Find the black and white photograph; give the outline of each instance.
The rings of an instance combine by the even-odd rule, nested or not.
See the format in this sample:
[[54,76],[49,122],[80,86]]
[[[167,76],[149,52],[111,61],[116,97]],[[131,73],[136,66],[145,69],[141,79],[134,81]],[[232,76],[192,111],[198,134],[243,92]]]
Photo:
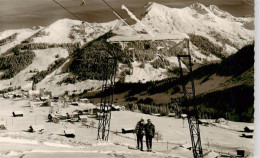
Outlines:
[[256,63],[259,59],[255,58],[256,34],[256,5],[258,0],[114,0],[0,0],[0,157],[7,158],[131,158],[249,158],[260,156],[256,154],[256,122],[260,111],[256,109],[255,80]]

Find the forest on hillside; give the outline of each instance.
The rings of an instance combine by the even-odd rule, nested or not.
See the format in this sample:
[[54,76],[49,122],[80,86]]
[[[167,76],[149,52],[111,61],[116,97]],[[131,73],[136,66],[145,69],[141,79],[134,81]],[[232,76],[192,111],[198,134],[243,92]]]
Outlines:
[[[77,80],[80,81],[90,79],[101,80],[104,78],[103,74],[105,74],[106,68],[106,62],[108,58],[113,58],[117,60],[117,61],[121,63],[130,65],[130,60],[128,56],[121,50],[121,46],[117,44],[112,44],[108,42],[107,43],[107,39],[113,36],[113,35],[110,31],[102,36],[88,43],[88,45],[84,48],[77,52],[73,59],[73,60],[69,67],[69,71],[76,76],[77,76]],[[112,71],[109,71],[108,74],[112,74]]]
[[21,53],[5,56],[1,56],[0,59],[0,70],[4,70],[5,72],[1,77],[0,75],[0,79],[9,79],[13,77],[18,73],[24,69],[31,64],[35,56],[35,53],[32,51],[26,51]]
[[[215,118],[222,117],[231,120],[236,121],[253,122],[254,106],[254,89],[253,84],[245,85],[243,82],[239,85],[222,89],[208,93],[204,93],[187,102],[178,102],[178,106],[176,108],[176,98],[172,100],[170,104],[155,104],[152,98],[148,96],[159,93],[169,94],[173,95],[180,92],[181,90],[179,86],[189,81],[191,76],[188,75],[183,78],[169,78],[159,81],[152,81],[144,83],[128,83],[116,82],[114,90],[115,94],[125,93],[125,101],[135,103],[132,105],[125,105],[131,110],[135,110],[137,109],[144,113],[154,113],[158,112],[164,115],[170,112],[174,112],[180,114],[181,108],[186,107],[193,106],[195,102],[200,108],[199,116],[202,118]],[[252,44],[244,47],[236,53],[226,58],[220,63],[202,66],[192,72],[194,79],[203,79],[204,83],[211,75],[215,74],[218,76],[230,76],[235,79],[244,79],[248,78],[249,82],[254,82],[253,78],[254,56],[254,44]],[[108,94],[100,92],[93,95],[88,95],[89,98],[97,98]],[[140,99],[135,95],[146,95],[146,99]],[[161,110],[157,107],[166,107],[167,110]],[[229,81],[226,83],[230,85]],[[247,75],[242,75],[246,73]]]

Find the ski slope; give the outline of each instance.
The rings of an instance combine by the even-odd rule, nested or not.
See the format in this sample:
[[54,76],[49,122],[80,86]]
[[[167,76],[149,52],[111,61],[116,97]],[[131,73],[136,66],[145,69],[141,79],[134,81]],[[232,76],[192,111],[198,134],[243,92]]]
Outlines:
[[[192,157],[192,152],[185,148],[181,147],[181,144],[185,146],[190,144],[190,138],[187,120],[184,120],[184,125],[182,119],[178,119],[166,117],[159,117],[128,111],[122,111],[112,112],[111,127],[109,142],[100,142],[96,140],[97,136],[97,128],[89,128],[82,126],[80,122],[72,123],[61,122],[56,124],[46,122],[50,107],[37,107],[31,108],[29,105],[30,100],[20,100],[18,101],[0,98],[1,109],[0,118],[6,122],[7,130],[0,130],[0,155],[3,157],[19,157],[23,155],[25,157],[63,157],[61,156],[70,157],[73,155],[75,157],[120,157],[118,156],[143,158],[154,157]],[[242,128],[253,124],[249,123],[242,123],[229,121],[226,125],[208,126],[200,126],[202,141],[202,146],[206,157],[217,156],[219,152],[224,153],[236,154],[236,149],[240,148],[246,150],[246,154],[253,158],[254,140],[240,137],[240,136]],[[136,124],[141,118],[147,119],[151,119],[155,127],[156,131],[162,134],[162,139],[158,141],[154,140],[153,147],[154,152],[150,153],[136,150],[128,149],[128,147],[136,147],[136,137],[132,134],[115,134],[114,132],[120,132],[122,128],[134,128]],[[58,108],[62,103],[54,103],[54,112],[58,109],[63,113],[70,113],[77,109],[83,109],[96,107],[92,104],[86,104],[80,103],[79,107],[70,105],[68,108]],[[30,133],[24,132],[30,125],[43,125],[45,128],[43,133]],[[62,134],[64,129],[75,129],[76,138],[67,138],[57,134]],[[24,112],[24,117],[11,117],[12,110]],[[89,117],[89,123],[92,121],[96,122],[95,127],[98,125],[98,121]],[[146,148],[144,141],[144,150]]]

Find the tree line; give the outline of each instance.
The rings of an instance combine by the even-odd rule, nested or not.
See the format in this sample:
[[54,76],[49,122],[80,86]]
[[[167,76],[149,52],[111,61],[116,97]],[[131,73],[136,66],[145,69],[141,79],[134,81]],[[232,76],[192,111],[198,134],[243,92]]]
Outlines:
[[80,43],[74,43],[76,44],[68,43],[60,43],[62,44],[53,43],[49,44],[51,43],[22,43],[16,46],[12,49],[12,52],[16,53],[26,50],[35,50],[40,49],[57,48],[59,47],[67,49],[70,55],[74,55],[72,54],[77,51],[79,49],[80,45]]
[[223,59],[226,57],[222,54],[223,48],[219,46],[215,45],[211,42],[210,42],[208,38],[198,35],[193,34],[189,34],[190,40],[192,44],[199,48],[202,52],[202,53],[206,54],[210,54],[211,53],[218,57],[218,58]]
[[129,57],[121,50],[121,46],[118,44],[112,44],[108,42],[107,43],[107,39],[113,36],[113,32],[109,32],[92,41],[88,43],[86,47],[77,52],[72,62],[69,67],[69,71],[75,76],[77,76],[77,80],[80,81],[90,79],[100,80],[104,79],[104,74],[108,72],[108,75],[112,73],[112,69],[109,68],[113,66],[113,64],[112,63],[108,65],[109,70],[106,70],[106,65],[108,57],[109,58],[114,58],[119,62],[129,65],[130,63]]
[[35,53],[32,51],[26,51],[21,53],[5,56],[0,57],[0,70],[4,70],[6,71],[0,78],[1,79],[9,79],[13,77],[18,73],[24,69],[32,63],[35,56]]
[[12,35],[0,40],[0,46],[2,46],[6,44],[14,41],[17,37],[18,33],[16,33],[12,34]]
[[169,113],[172,112],[167,105],[157,106],[159,105],[154,105],[138,104],[130,103],[125,106],[127,110],[134,111],[138,110],[139,111],[142,113],[147,114],[160,114],[160,116],[168,116]]
[[61,58],[59,59],[54,61],[54,63],[52,63],[52,64],[48,66],[47,70],[43,70],[39,72],[38,72],[30,78],[32,79],[30,80],[33,80],[35,84],[36,84],[43,80],[46,76],[50,74],[61,66],[66,60],[65,58]]

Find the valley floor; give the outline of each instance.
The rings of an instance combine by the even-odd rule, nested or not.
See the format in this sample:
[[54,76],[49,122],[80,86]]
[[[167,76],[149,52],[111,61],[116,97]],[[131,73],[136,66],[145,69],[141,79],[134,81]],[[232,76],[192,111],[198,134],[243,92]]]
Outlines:
[[[46,122],[50,107],[35,107],[33,108],[29,106],[29,100],[16,100],[0,98],[0,119],[6,123],[7,130],[0,130],[0,157],[21,157],[25,158],[62,157],[117,157],[133,157],[137,158],[154,157],[193,157],[192,152],[189,150],[179,146],[191,143],[187,121],[186,119],[183,125],[183,120],[167,117],[159,117],[128,111],[122,111],[112,112],[111,129],[109,142],[101,142],[96,140],[97,136],[97,128],[88,128],[79,122],[74,124],[66,122],[52,123]],[[229,121],[226,125],[214,124],[217,126],[200,126],[202,141],[202,146],[206,157],[215,157],[221,154],[228,153],[236,156],[236,149],[244,149],[249,157],[253,157],[254,145],[254,140],[240,137],[242,131],[245,126],[254,125],[250,123],[234,122]],[[158,141],[154,140],[153,147],[154,152],[143,152],[136,150],[129,149],[128,147],[136,147],[136,136],[132,134],[115,134],[123,128],[134,128],[137,122],[140,118],[151,119],[157,131],[162,134],[162,139]],[[23,132],[27,130],[29,126],[35,124],[45,126],[43,134]],[[93,104],[80,104],[78,107],[72,106],[63,109],[59,108],[63,112],[68,112],[70,113],[76,109],[81,109],[93,107]],[[64,129],[75,129],[76,138],[68,138],[58,135],[63,133]],[[12,111],[23,111],[24,117],[12,117]],[[88,122],[95,121],[95,127],[98,127],[98,121],[93,118],[89,118]],[[57,110],[58,108],[54,106],[53,110]],[[146,149],[144,141],[144,151]]]

